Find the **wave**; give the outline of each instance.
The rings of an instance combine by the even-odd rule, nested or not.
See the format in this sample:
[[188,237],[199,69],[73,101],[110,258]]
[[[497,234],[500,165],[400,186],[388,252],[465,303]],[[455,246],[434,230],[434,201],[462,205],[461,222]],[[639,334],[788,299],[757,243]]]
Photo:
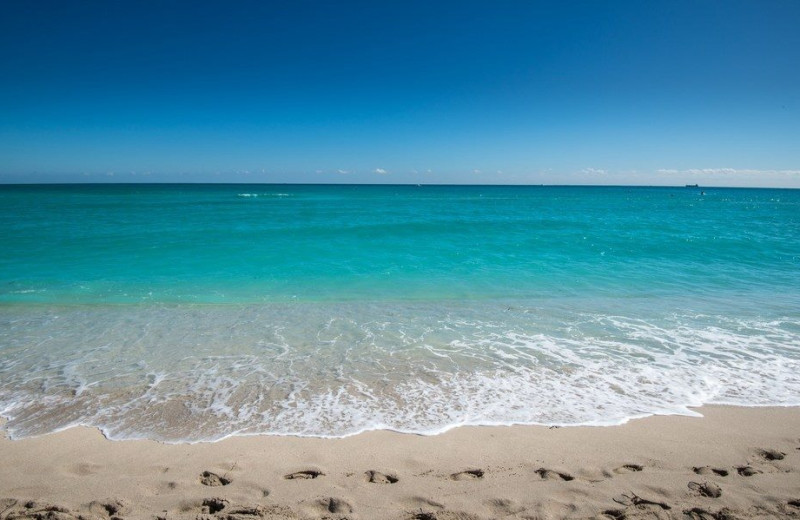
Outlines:
[[271,197],[289,197],[292,195],[288,193],[238,193],[236,197],[245,198]]
[[768,405],[800,405],[800,328],[792,319],[677,313],[666,316],[629,316],[542,306],[483,304],[335,304],[224,307],[204,306],[17,309],[3,314],[0,332],[4,355],[0,363],[0,413],[8,419],[5,427],[12,438],[40,435],[77,425],[97,426],[110,439],[152,439],[168,442],[212,441],[235,435],[282,435],[340,437],[377,429],[432,435],[462,425],[535,424],[544,425],[610,425],[653,414],[696,415],[690,408],[705,404]]

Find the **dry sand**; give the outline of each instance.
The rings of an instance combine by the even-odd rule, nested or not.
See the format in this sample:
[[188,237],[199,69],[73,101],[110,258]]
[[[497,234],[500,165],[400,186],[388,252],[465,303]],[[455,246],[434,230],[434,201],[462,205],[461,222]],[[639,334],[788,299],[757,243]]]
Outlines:
[[269,437],[234,438],[211,444],[165,445],[149,441],[110,442],[94,429],[78,428],[33,439],[0,442],[0,518],[55,518],[239,519],[244,520],[299,518],[362,519],[607,518],[800,518],[800,408],[746,408],[710,406],[698,410],[706,417],[650,417],[616,427],[462,427],[438,436],[426,437],[384,432],[373,432],[336,440]]

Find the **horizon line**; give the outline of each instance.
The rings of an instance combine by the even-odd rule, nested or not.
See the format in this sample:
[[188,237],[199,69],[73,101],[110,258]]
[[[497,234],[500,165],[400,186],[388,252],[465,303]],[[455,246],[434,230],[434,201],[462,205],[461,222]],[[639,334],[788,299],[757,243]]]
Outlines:
[[425,186],[436,187],[561,187],[610,188],[614,187],[625,188],[668,188],[723,189],[767,189],[800,190],[800,187],[756,186],[726,186],[691,184],[578,184],[516,183],[503,184],[485,183],[394,183],[341,183],[291,182],[171,182],[167,181],[135,182],[83,182],[79,181],[71,182],[0,182],[0,187],[12,186],[153,186],[225,185],[236,186],[253,186],[257,185],[270,186],[370,186],[421,187]]

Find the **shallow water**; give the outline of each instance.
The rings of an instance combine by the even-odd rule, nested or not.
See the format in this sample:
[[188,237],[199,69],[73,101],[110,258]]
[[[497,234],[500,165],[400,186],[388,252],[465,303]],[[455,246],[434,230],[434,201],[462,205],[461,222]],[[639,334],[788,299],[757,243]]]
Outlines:
[[175,186],[114,186],[0,186],[0,408],[12,437],[35,435],[79,424],[98,426],[111,438],[153,438],[177,443],[256,433],[339,436],[377,428],[432,434],[462,424],[611,424],[652,413],[691,413],[686,407],[709,403],[756,405],[800,404],[800,239],[800,191],[785,190],[657,188],[199,185]]

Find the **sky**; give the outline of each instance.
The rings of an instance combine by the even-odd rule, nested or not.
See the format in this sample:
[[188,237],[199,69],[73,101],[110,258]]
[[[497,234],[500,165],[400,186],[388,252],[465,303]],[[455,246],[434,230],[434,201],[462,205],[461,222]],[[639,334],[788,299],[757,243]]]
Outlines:
[[235,182],[704,185],[800,187],[800,2],[795,0],[555,1],[254,1],[250,2],[9,0],[0,3],[0,182]]

